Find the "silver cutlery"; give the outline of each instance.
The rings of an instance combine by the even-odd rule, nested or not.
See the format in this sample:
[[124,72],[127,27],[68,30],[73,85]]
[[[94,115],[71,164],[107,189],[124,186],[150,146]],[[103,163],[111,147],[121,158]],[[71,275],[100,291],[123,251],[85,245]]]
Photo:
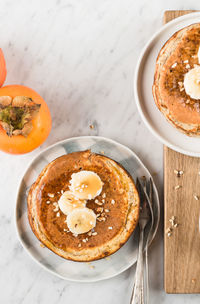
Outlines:
[[[137,188],[140,198],[140,210],[139,223],[138,221],[139,227],[139,244],[137,264],[135,278],[135,283],[133,291],[131,298],[130,304],[144,304],[144,273],[143,260],[144,238],[144,231],[146,234],[145,259],[146,277],[146,294],[145,299],[148,304],[149,293],[148,274],[148,245],[153,224],[153,212],[152,208],[153,190],[152,179],[147,183],[146,177],[141,178],[143,179],[138,179],[136,184]],[[145,229],[148,223],[151,223],[150,228],[147,233]]]

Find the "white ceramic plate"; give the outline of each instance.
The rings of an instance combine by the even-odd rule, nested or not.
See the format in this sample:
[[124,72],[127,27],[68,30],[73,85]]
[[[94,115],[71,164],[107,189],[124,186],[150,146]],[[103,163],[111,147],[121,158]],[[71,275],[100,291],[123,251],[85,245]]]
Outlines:
[[168,123],[163,115],[156,106],[152,94],[152,87],[155,67],[156,59],[160,50],[166,41],[177,31],[191,24],[200,22],[200,13],[193,13],[175,19],[165,25],[157,32],[154,35],[144,48],[138,62],[134,82],[134,90],[136,103],[143,120],[152,133],[164,144],[173,149],[181,153],[193,156],[200,156],[200,138],[189,137],[186,135],[178,131]]
[[[90,149],[94,152],[99,153],[104,150],[105,155],[117,161],[131,174],[134,179],[144,175],[149,178],[151,175],[136,155],[128,148],[112,140],[100,137],[91,136],[79,137],[69,139],[59,142],[43,151],[35,158],[26,171],[21,181],[18,192],[16,210],[16,225],[20,241],[32,258],[44,268],[54,274],[64,279],[75,281],[91,282],[106,279],[114,276],[122,272],[135,263],[137,258],[138,238],[138,233],[137,228],[126,244],[118,251],[109,257],[93,262],[89,265],[83,262],[76,262],[65,260],[46,248],[41,248],[40,243],[33,233],[28,222],[27,211],[27,194],[30,187],[44,167],[50,162],[59,156],[76,151],[80,151]],[[152,232],[151,241],[156,233],[159,221],[160,211],[158,193],[154,184],[154,207],[155,219],[154,228]]]

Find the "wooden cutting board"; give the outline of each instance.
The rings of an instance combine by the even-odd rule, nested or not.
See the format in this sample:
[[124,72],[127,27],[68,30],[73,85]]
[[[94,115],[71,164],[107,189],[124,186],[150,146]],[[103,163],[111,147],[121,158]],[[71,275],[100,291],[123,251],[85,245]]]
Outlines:
[[[199,229],[200,203],[200,158],[196,158],[187,156],[174,151],[164,146],[164,236],[164,279],[165,291],[168,293],[200,293],[200,233]],[[173,19],[182,15],[190,13],[195,11],[166,11],[164,15],[164,23],[166,23]],[[172,225],[172,221],[168,221],[174,216],[176,217],[174,223],[179,225],[170,232],[167,232]],[[174,170],[180,170],[184,172],[179,178]],[[175,186],[181,186],[179,188]]]

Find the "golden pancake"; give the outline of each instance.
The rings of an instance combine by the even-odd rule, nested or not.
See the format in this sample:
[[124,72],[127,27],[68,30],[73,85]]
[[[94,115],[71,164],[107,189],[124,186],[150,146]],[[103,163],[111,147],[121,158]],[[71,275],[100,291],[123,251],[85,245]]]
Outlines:
[[[93,153],[89,151],[77,152],[59,157],[47,165],[43,170],[31,188],[28,197],[28,215],[30,224],[33,231],[36,236],[44,245],[63,258],[78,261],[90,261],[102,258],[111,254],[117,250],[127,241],[137,224],[139,216],[139,197],[133,180],[126,170],[113,160],[107,157]],[[94,199],[87,200],[87,208],[92,209],[97,216],[96,226],[89,232],[76,235],[70,231],[66,221],[66,215],[58,210],[57,203],[61,197],[62,193],[69,190],[71,177],[73,173],[81,172],[83,170],[90,171],[97,173],[103,183],[102,192]]]
[[190,136],[200,136],[200,106],[199,108],[200,99],[195,99],[186,93],[185,82],[185,75],[192,69],[199,65],[200,63],[197,56],[200,45],[200,24],[193,24],[186,27],[175,33],[165,44],[160,51],[157,58],[154,78],[153,91],[153,95],[156,105],[170,123],[179,130]]

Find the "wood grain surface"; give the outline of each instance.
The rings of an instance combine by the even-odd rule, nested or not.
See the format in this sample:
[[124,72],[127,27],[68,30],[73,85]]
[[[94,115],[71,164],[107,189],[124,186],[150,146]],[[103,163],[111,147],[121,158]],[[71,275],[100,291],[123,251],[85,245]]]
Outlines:
[[[200,203],[200,158],[196,158],[187,156],[174,151],[164,146],[164,223],[164,255],[164,279],[165,291],[168,293],[200,293],[200,233],[199,229]],[[190,13],[195,11],[166,11],[164,15],[164,23],[166,23],[173,19],[182,15]],[[179,178],[174,170],[180,170],[184,172],[182,173]],[[169,221],[174,215],[175,221]],[[177,223],[177,227],[171,227],[173,225]]]

